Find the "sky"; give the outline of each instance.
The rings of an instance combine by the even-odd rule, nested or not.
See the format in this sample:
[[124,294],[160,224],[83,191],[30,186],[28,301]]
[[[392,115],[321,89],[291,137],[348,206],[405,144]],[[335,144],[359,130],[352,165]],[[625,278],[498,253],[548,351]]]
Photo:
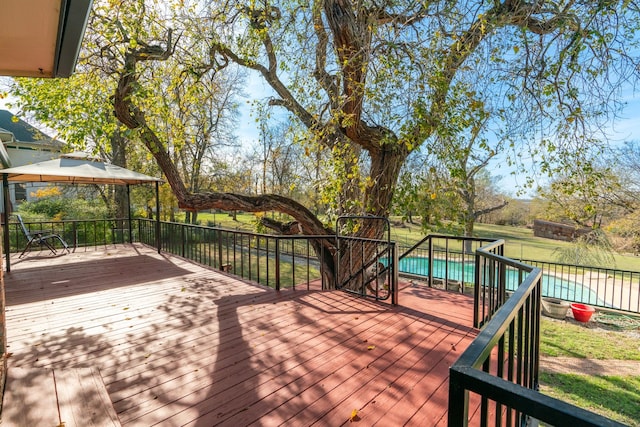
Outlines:
[[[609,130],[609,136],[612,144],[621,144],[626,141],[640,141],[640,91],[634,94],[631,89],[624,95],[626,104],[618,120],[612,123]],[[528,198],[535,196],[535,189],[523,189],[527,178],[522,175],[515,175],[511,173],[514,169],[508,167],[504,159],[498,156],[489,164],[488,169],[492,176],[500,178],[497,183],[499,190],[512,197]],[[239,141],[248,146],[255,146],[259,140],[259,132],[255,119],[251,116],[250,105],[246,102],[242,102],[238,124],[237,134]],[[271,93],[267,84],[257,75],[247,77],[245,94],[266,94]],[[535,181],[539,184],[544,184],[548,178],[539,176]]]

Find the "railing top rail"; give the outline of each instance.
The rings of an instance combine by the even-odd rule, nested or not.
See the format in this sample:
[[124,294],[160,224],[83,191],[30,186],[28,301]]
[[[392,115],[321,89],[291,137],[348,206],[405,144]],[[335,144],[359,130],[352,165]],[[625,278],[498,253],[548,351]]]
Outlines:
[[417,248],[427,241],[435,238],[442,239],[450,239],[460,241],[466,241],[489,242],[496,242],[496,239],[485,238],[481,238],[466,236],[454,236],[442,234],[429,234],[419,241],[413,245],[402,254],[398,258],[402,259]]
[[443,238],[459,240],[466,241],[492,242],[502,239],[488,238],[477,237],[469,236],[455,236],[444,234],[437,233],[433,233],[428,235],[427,237],[432,238]]
[[[128,221],[130,218],[93,218],[91,219],[64,219],[34,220],[22,220],[26,224],[42,224],[59,223],[90,222],[103,221],[101,222],[116,221]],[[131,218],[132,222],[137,220],[140,218]],[[10,224],[14,223],[10,221]]]
[[[263,233],[257,233],[252,231],[219,227],[214,227],[198,224],[191,224],[167,221],[162,221],[162,224],[174,225],[175,226],[195,228],[228,232],[237,234],[250,235],[256,237],[286,240],[307,239],[320,239],[335,238],[335,235],[279,235]],[[138,218],[142,220],[155,223],[155,220],[144,218]]]
[[481,254],[486,257],[497,261],[510,267],[529,272],[533,271],[536,267],[531,266],[522,262],[517,261],[502,255],[495,254],[491,252],[487,252],[487,247],[478,248],[477,252],[483,253]]
[[[163,221],[164,224],[186,227],[190,227],[211,230],[211,229],[233,233],[247,235],[264,238],[283,240],[296,240],[319,239],[335,239],[336,235],[279,235],[251,232],[253,231],[231,229],[220,227],[215,227],[193,224],[188,224],[175,222]],[[340,235],[339,239],[361,241],[375,243],[388,244],[390,241],[384,240],[352,236]],[[144,220],[151,221],[155,221],[150,219],[143,218]],[[396,242],[390,242],[394,244]]]
[[615,268],[603,267],[583,265],[562,263],[555,262],[551,261],[529,260],[524,259],[520,262],[527,263],[533,263],[548,264],[556,266],[577,268],[579,269],[594,270],[613,271],[617,273],[627,273],[640,274],[640,271],[627,270],[623,270]]
[[465,384],[470,391],[481,392],[484,397],[493,400],[497,400],[513,409],[524,411],[530,416],[543,421],[552,422],[556,425],[571,425],[576,423],[576,417],[579,417],[580,426],[591,427],[623,427],[623,424],[549,396],[544,395],[534,390],[527,388],[480,370],[468,367],[458,367],[454,365],[451,369],[452,375],[456,374],[466,376]]
[[402,254],[397,258],[402,259],[405,257],[411,252],[420,246],[426,241],[431,239],[431,235],[427,235],[408,249]]
[[[495,239],[491,241],[490,240],[489,244],[478,249],[478,250],[483,251],[483,252],[488,254],[490,250],[494,249],[500,246],[504,246],[505,244],[505,240],[503,239]],[[507,259],[509,258],[504,258]]]

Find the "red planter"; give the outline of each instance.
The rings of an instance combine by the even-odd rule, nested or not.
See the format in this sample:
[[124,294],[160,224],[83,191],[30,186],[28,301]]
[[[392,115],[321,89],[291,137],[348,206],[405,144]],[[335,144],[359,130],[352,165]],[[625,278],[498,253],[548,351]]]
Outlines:
[[591,306],[579,303],[572,303],[570,306],[574,317],[576,321],[583,322],[588,322],[595,311],[595,309]]

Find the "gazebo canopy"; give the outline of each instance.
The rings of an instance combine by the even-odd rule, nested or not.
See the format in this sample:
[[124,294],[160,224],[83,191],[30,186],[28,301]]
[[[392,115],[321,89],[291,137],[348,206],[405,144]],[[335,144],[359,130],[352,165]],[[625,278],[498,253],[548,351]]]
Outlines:
[[[159,184],[162,179],[135,172],[127,169],[106,163],[100,159],[92,157],[85,153],[78,152],[64,155],[57,159],[12,168],[0,169],[3,176],[3,195],[5,211],[4,232],[4,248],[6,260],[6,272],[10,271],[9,221],[7,219],[10,212],[9,205],[9,196],[8,185],[9,181],[18,182],[41,182],[85,184],[110,184],[121,185],[155,183],[156,199],[156,237],[158,250],[160,254],[160,235],[161,231],[159,214],[160,210],[159,197]],[[129,208],[129,230],[131,236],[131,212]]]
[[74,153],[63,155],[57,159],[21,166],[4,169],[0,170],[0,173],[7,175],[7,181],[18,182],[45,182],[91,184],[114,184],[118,185],[137,184],[156,182],[162,182],[162,179],[143,174],[110,164],[82,153]]

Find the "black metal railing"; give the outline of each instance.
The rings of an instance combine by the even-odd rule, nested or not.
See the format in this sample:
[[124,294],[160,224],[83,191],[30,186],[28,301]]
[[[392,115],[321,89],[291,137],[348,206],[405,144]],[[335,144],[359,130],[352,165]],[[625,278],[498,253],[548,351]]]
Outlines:
[[[378,300],[386,300],[391,298],[393,303],[397,302],[397,279],[394,273],[393,255],[395,251],[395,244],[377,240],[332,236],[280,236],[170,222],[161,222],[161,230],[160,249],[211,267],[219,269],[273,288],[342,289]],[[352,251],[357,251],[356,247],[363,248],[367,245],[376,245],[375,259],[386,259],[384,269],[380,269],[365,285],[375,281],[376,285],[355,287],[351,283],[365,274],[361,264],[346,273],[347,281],[339,283],[333,272],[326,271],[323,263],[319,261],[330,257],[334,266],[339,262],[336,255],[337,239],[348,244]],[[156,223],[151,220],[140,219],[139,224],[139,234],[141,243],[156,246]],[[351,263],[344,264],[352,267]]]
[[489,275],[490,269],[486,266],[477,267],[479,260],[476,254],[477,250],[484,245],[490,244],[487,250],[499,255],[504,254],[504,241],[493,239],[483,239],[472,237],[459,237],[440,234],[431,234],[409,248],[403,248],[402,254],[398,258],[398,271],[401,276],[419,281],[425,281],[428,286],[474,295],[474,326],[478,327],[490,317],[500,304],[497,292],[489,287],[479,285],[481,279],[485,279],[484,275],[476,275],[481,271]]
[[[393,304],[397,304],[398,296],[398,277],[394,266],[398,266],[396,243],[387,241],[343,236],[337,236],[338,250],[342,256],[337,273],[337,288],[363,297],[373,298],[377,300],[391,300]],[[346,268],[346,272],[339,269],[341,268]]]
[[[640,272],[528,260],[519,260],[525,264],[541,268],[542,272],[542,296],[587,304],[597,307],[640,314]],[[495,240],[469,238],[439,235],[429,235],[411,248],[405,247],[400,249],[402,254],[399,258],[398,270],[401,276],[449,290],[478,295],[474,290],[477,281],[475,275],[475,252],[481,245],[493,242]],[[513,292],[520,283],[514,270],[506,269],[506,292]],[[497,253],[504,254],[504,248],[501,244]],[[496,306],[484,307],[489,311],[494,310]]]
[[583,303],[602,308],[606,308],[633,313],[640,313],[640,272],[622,270],[606,268],[583,266],[528,260],[523,260],[526,264],[541,268],[543,272],[543,297],[547,297],[561,299],[566,301]]
[[[48,233],[60,235],[71,248],[128,243],[137,241],[137,227],[132,225],[137,221],[133,219],[131,229],[128,219],[94,219],[90,220],[34,221],[24,221],[25,226],[30,232],[37,231],[44,231]],[[10,220],[9,225],[9,240],[10,252],[21,252],[28,242],[26,237],[19,224]],[[31,250],[38,250],[38,247],[32,247]],[[53,244],[57,243],[54,239]]]
[[[542,270],[507,258],[494,252],[497,242],[479,250],[476,254],[476,288],[480,294],[487,296],[485,307],[488,314],[480,333],[450,369],[449,390],[448,425],[452,427],[468,426],[472,417],[475,425],[516,426],[535,425],[539,421],[552,425],[609,426],[621,425],[609,419],[545,395],[538,392],[540,326],[540,307],[542,295]],[[507,297],[508,271],[514,272],[517,278],[518,286],[511,296]],[[479,403],[480,411],[476,414],[469,414],[470,402]]]
[[[437,285],[439,279],[446,289],[453,283],[461,293],[470,289],[474,297],[474,325],[483,329],[450,370],[448,422],[450,426],[464,426],[469,424],[469,401],[480,402],[480,413],[472,415],[483,425],[524,425],[534,419],[553,425],[620,426],[616,422],[539,393],[538,382],[540,307],[543,290],[543,269],[503,257],[504,241],[434,235],[428,236],[399,257],[394,242],[339,236],[276,236],[176,223],[161,222],[159,238],[156,221],[138,218],[131,222],[124,220],[52,221],[26,224],[29,229],[48,229],[64,237],[72,247],[139,242],[248,279],[278,289],[285,287],[314,289],[339,288],[377,299],[391,298],[397,304],[397,275],[402,266],[397,260],[417,259],[426,264],[426,271],[410,271],[405,274],[428,280],[429,286]],[[336,247],[347,269],[332,277],[317,259],[331,259],[334,264],[338,262]],[[20,240],[23,233],[17,228],[18,224],[10,224],[11,251],[20,251],[26,242]],[[621,279],[629,277],[635,282],[637,273],[603,269],[602,273]],[[554,264],[545,263],[542,268],[550,272]],[[562,270],[559,275],[578,275]],[[387,282],[388,289],[379,280]],[[581,267],[583,276],[587,268]]]
[[[174,254],[213,268],[219,269],[276,289],[301,287],[322,289],[326,287],[322,264],[318,260],[317,247],[320,251],[319,256],[326,256],[322,252],[326,246],[322,244],[322,239],[332,239],[326,236],[277,236],[172,222],[161,222],[160,250]],[[156,246],[156,223],[151,220],[139,220],[140,228],[140,241],[151,246]]]
[[[522,272],[525,267],[521,267],[521,264],[514,263],[510,264],[505,261],[509,259],[503,257],[505,240],[496,240],[479,249],[475,252],[474,275],[474,290],[473,294],[474,302],[474,327],[479,328],[489,321],[506,300],[507,284],[507,271],[516,271],[518,279],[522,279]],[[518,280],[519,284],[523,282]]]

